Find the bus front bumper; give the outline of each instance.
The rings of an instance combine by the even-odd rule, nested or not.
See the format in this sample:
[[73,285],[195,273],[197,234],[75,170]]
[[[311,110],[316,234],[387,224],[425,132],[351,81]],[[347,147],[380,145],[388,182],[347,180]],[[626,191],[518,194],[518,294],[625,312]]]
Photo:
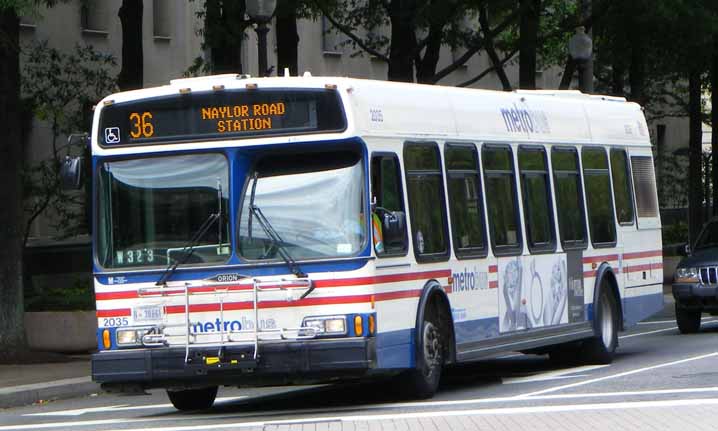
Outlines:
[[122,391],[123,386],[138,386],[142,388],[165,387],[195,387],[215,385],[262,386],[318,383],[341,379],[361,378],[376,366],[375,338],[352,338],[347,339],[291,341],[260,343],[258,360],[253,361],[253,346],[224,346],[220,352],[220,346],[190,347],[190,362],[185,363],[185,347],[178,347],[117,350],[100,352],[92,356],[92,376],[94,381],[102,384],[103,389]]

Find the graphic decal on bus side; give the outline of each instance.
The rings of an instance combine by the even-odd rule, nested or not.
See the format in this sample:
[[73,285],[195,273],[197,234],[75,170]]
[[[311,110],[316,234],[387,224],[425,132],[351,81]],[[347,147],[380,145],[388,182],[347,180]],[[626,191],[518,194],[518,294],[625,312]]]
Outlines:
[[527,259],[513,258],[499,259],[499,302],[500,332],[508,332],[554,325],[568,322],[568,291],[566,255],[556,255],[534,256]]

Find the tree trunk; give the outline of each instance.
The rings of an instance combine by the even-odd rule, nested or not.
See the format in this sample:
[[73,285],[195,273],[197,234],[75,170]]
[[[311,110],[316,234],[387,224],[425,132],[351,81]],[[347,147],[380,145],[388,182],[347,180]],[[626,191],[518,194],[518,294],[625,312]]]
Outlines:
[[388,80],[395,81],[414,82],[414,60],[413,55],[416,45],[415,24],[416,0],[392,0],[389,6],[389,11],[391,26],[391,37],[390,54],[388,68]]
[[118,79],[118,84],[121,90],[126,90],[139,89],[143,87],[143,56],[142,27],[143,5],[142,0],[123,0],[118,15],[120,19],[122,27],[122,52],[121,69]]
[[277,54],[278,76],[283,76],[285,68],[289,69],[291,76],[298,76],[298,48],[299,38],[297,30],[297,0],[286,0],[279,3],[277,8],[276,19]]
[[241,60],[241,48],[245,30],[248,25],[244,18],[245,14],[245,2],[236,0],[229,1],[215,0],[207,0],[205,4],[205,43],[210,50],[211,60],[211,69],[213,73],[243,73],[243,66]]
[[703,223],[703,205],[702,201],[703,193],[701,182],[702,182],[701,156],[702,150],[701,94],[701,80],[700,72],[694,70],[690,72],[689,77],[689,167],[688,172],[689,192],[689,235],[691,243],[695,242],[698,233]]
[[647,50],[639,35],[631,40],[631,60],[629,68],[630,100],[642,105],[645,104],[646,55]]
[[427,42],[423,57],[419,54],[417,54],[416,59],[417,82],[421,83],[432,84],[434,83],[433,79],[436,73],[436,69],[440,58],[440,52],[442,43],[441,38],[442,29],[440,25],[435,25],[430,28]]
[[21,183],[20,179],[23,153],[20,136],[20,112],[19,37],[19,19],[13,7],[0,7],[0,77],[0,153],[0,201],[2,205],[0,212],[0,276],[0,358],[11,356],[25,347],[24,326],[23,320],[24,312],[22,274],[22,211],[23,205]]
[[711,107],[712,105],[711,118],[712,136],[711,140],[712,168],[712,215],[718,215],[718,36],[714,36],[711,69]]
[[522,89],[536,89],[536,54],[539,26],[540,0],[520,0],[520,8],[521,10],[519,44],[520,48],[519,61],[519,87]]

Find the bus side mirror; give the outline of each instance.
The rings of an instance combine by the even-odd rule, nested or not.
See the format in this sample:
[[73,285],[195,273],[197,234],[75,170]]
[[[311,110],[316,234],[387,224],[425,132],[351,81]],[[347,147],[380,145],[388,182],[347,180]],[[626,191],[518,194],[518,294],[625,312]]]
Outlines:
[[397,244],[403,244],[406,238],[406,226],[405,213],[400,211],[389,211],[383,214],[382,227],[384,243],[388,245]]
[[65,190],[77,190],[81,188],[82,180],[82,158],[78,157],[72,158],[67,155],[60,168],[60,176],[62,188]]

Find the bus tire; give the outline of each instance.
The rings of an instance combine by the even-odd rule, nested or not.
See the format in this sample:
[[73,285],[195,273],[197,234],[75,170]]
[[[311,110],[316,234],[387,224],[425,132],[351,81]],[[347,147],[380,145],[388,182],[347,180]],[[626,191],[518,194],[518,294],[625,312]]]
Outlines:
[[418,339],[420,343],[417,350],[416,367],[403,375],[403,392],[408,396],[415,399],[422,399],[431,398],[438,388],[444,362],[445,338],[442,338],[439,319],[434,307],[430,304],[425,311],[421,333]]
[[594,316],[594,324],[595,336],[585,341],[582,350],[582,355],[583,362],[593,364],[610,364],[613,359],[614,353],[618,345],[619,311],[615,296],[608,282],[604,280],[601,282],[599,295],[596,304]]
[[173,391],[167,390],[168,396],[173,406],[177,409],[181,411],[202,410],[210,408],[213,404],[217,395],[218,387],[216,386],[204,388]]
[[699,331],[701,323],[701,310],[691,310],[680,307],[677,302],[675,305],[675,312],[677,324],[680,332],[684,334],[691,334],[696,333]]

